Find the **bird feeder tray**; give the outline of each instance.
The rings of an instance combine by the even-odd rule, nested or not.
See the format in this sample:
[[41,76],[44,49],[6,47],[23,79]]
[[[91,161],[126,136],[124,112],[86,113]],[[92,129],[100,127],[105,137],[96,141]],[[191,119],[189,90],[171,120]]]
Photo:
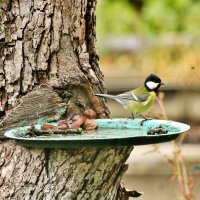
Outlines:
[[[167,142],[176,139],[180,134],[185,132],[189,130],[191,126],[181,123],[172,121],[162,120],[149,120],[144,122],[141,127],[141,119],[126,119],[119,118],[115,119],[96,119],[97,129],[90,131],[83,131],[82,134],[58,135],[57,134],[48,136],[40,137],[24,137],[24,133],[30,128],[30,126],[18,127],[5,132],[5,137],[11,138],[15,140],[20,144],[27,147],[48,148],[71,148],[94,147],[113,147],[122,146],[154,144],[156,143]],[[36,125],[35,128],[40,129],[42,125]]]

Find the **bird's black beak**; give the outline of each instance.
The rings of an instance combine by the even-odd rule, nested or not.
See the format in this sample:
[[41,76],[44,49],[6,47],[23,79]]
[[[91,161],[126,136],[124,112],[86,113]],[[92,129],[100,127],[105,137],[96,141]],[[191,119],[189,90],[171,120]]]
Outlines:
[[164,83],[160,83],[160,85],[166,85]]

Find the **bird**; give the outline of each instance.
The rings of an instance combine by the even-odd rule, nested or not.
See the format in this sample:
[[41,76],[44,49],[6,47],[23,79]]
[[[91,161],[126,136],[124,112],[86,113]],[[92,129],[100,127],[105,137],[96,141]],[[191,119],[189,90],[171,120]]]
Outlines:
[[154,74],[149,74],[151,75],[147,76],[144,82],[144,85],[137,88],[133,90],[120,94],[116,95],[104,94],[94,94],[95,96],[112,99],[116,101],[121,104],[126,109],[131,113],[133,120],[137,114],[144,118],[143,122],[149,119],[142,115],[142,113],[146,111],[152,106],[155,101],[156,97],[156,94],[161,85],[164,85],[161,80],[158,76]]

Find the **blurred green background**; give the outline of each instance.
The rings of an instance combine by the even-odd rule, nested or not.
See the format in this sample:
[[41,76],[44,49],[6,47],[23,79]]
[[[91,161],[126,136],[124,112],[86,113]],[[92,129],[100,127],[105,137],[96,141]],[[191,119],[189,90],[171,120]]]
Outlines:
[[[184,138],[181,147],[181,151],[186,163],[188,174],[188,184],[197,173],[194,169],[195,166],[200,166],[200,67],[200,1],[196,0],[101,0],[97,2],[97,42],[100,58],[100,66],[105,76],[105,82],[108,93],[116,94],[130,90],[143,84],[144,78],[152,72],[160,76],[165,84],[161,89],[160,95],[163,99],[163,103],[168,119],[187,123],[191,125],[191,130]],[[125,179],[125,183],[133,189],[137,189],[148,193],[138,199],[145,200],[165,200],[186,199],[182,191],[179,183],[171,179],[175,175],[176,171],[171,170],[165,159],[158,154],[145,154],[152,148],[148,146],[135,147],[128,162],[130,166]],[[129,117],[129,113],[122,108],[118,103],[108,100],[108,106],[111,112],[111,117]],[[163,114],[157,103],[145,115],[155,118],[164,118]],[[169,156],[174,156],[174,149],[173,145],[167,143],[158,145],[160,149]],[[196,188],[192,192],[197,200],[200,196],[200,183],[198,180]],[[175,160],[180,158],[173,157]]]
[[137,0],[103,0],[98,2],[97,13],[98,19],[97,25],[97,30],[100,37],[104,37],[108,35],[115,35],[119,36],[130,35],[135,34],[144,36],[151,35],[155,36],[168,33],[178,33],[195,36],[199,36],[200,22],[199,14],[200,6],[200,2],[197,0]]

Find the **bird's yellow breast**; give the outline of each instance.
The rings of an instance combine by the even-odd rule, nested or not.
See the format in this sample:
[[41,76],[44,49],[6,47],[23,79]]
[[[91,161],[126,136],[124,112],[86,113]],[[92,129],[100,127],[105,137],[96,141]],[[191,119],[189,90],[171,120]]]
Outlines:
[[145,101],[140,102],[134,101],[129,101],[129,103],[127,107],[128,110],[135,115],[135,114],[139,114],[146,111],[147,110],[151,107],[154,102],[156,98],[156,93],[154,92],[150,92],[150,94],[147,100]]

